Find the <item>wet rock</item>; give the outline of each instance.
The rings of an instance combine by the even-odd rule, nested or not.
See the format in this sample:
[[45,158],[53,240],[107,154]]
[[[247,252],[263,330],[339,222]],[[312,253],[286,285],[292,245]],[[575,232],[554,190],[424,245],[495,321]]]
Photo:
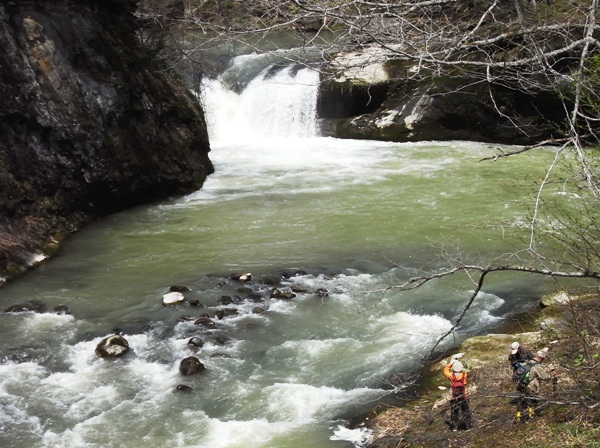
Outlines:
[[0,364],[14,363],[17,364],[22,363],[29,362],[32,360],[31,356],[26,353],[12,353],[14,354],[6,355],[0,355]]
[[262,296],[260,294],[256,293],[253,293],[246,296],[245,300],[249,300],[247,301],[258,303],[263,301],[264,300]]
[[193,321],[197,319],[197,317],[185,315],[184,316],[180,316],[177,320],[177,322],[188,322]]
[[123,336],[119,335],[112,335],[100,341],[96,348],[95,352],[97,356],[104,358],[113,358],[123,356],[129,349],[129,345],[127,340]]
[[315,294],[320,297],[323,298],[323,297],[327,297],[329,294],[328,290],[324,288],[319,288],[315,290]]
[[251,280],[252,278],[252,274],[250,273],[245,273],[240,275],[236,274],[232,274],[231,278],[234,280],[236,280],[242,282],[247,282]]
[[207,369],[205,367],[198,358],[191,356],[190,357],[184,358],[181,362],[179,368],[180,373],[185,376],[200,373]]
[[282,278],[284,278],[288,279],[294,277],[303,276],[308,274],[306,271],[299,269],[295,270],[286,270],[281,272],[280,274]]
[[215,288],[219,289],[226,285],[226,283],[227,282],[223,281],[218,283],[215,285]]
[[61,305],[57,306],[52,309],[53,313],[60,315],[71,315],[72,313],[70,307],[69,307],[65,305]]
[[182,384],[178,384],[173,388],[173,392],[176,393],[189,393],[193,391],[193,389],[191,386]]
[[213,343],[216,345],[224,345],[228,342],[228,338],[224,336],[218,336],[213,339]]
[[163,305],[167,306],[177,304],[182,302],[186,299],[185,298],[183,294],[179,292],[169,292],[171,293],[164,294],[163,297]]
[[193,300],[188,301],[188,304],[193,307],[197,307],[201,308],[205,306],[199,301],[200,300],[195,299]]
[[33,301],[12,305],[5,309],[4,312],[7,313],[33,312],[38,313],[42,312],[44,307],[41,302]]
[[202,317],[198,319],[193,323],[196,325],[202,326],[206,328],[216,328],[216,324],[215,323],[211,318],[207,317]]
[[222,296],[218,299],[217,304],[220,305],[228,305],[233,303],[234,301],[232,297],[230,296]]
[[188,340],[187,345],[190,349],[194,351],[198,351],[200,349],[204,346],[204,341],[197,337],[193,337]]
[[280,277],[276,275],[265,275],[261,277],[261,282],[267,285],[271,286],[275,286],[281,284],[281,277]]
[[228,309],[219,309],[216,313],[217,319],[221,320],[226,317],[229,317],[238,315],[239,313],[237,309],[230,308]]
[[274,298],[285,300],[289,300],[296,297],[296,294],[293,293],[289,291],[283,291],[276,288],[274,288],[271,293],[269,297]]
[[179,292],[181,293],[191,291],[191,289],[190,288],[186,286],[176,285],[171,285],[169,289],[170,292]]
[[260,314],[265,312],[266,310],[264,308],[260,307],[255,307],[252,309],[252,313],[255,314]]
[[303,294],[306,294],[310,292],[310,289],[304,286],[298,285],[291,285],[290,288],[292,292]]

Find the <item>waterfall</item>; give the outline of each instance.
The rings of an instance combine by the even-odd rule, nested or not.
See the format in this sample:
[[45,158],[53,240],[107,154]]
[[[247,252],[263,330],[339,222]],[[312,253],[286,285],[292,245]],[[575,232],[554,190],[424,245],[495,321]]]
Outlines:
[[284,66],[278,65],[269,65],[245,85],[240,92],[225,81],[232,78],[231,71],[239,71],[244,64],[251,64],[248,56],[235,60],[231,68],[218,79],[203,81],[200,98],[205,111],[211,143],[218,145],[239,142],[263,141],[269,139],[307,138],[317,136],[316,117],[316,109],[319,75],[317,71],[305,66],[293,65]]

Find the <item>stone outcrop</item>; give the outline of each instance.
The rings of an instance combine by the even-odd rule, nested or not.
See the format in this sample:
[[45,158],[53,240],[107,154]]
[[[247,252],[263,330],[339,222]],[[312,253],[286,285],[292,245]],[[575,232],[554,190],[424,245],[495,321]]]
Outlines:
[[209,145],[203,113],[197,101],[177,78],[168,72],[149,50],[141,46],[136,36],[135,0],[84,1],[66,0],[30,0],[0,4],[0,148],[0,284],[41,261],[57,249],[62,238],[95,218],[139,204],[193,191],[201,187],[213,168],[208,156]]
[[367,62],[378,59],[376,55],[365,52],[365,61],[357,60],[359,56],[342,54],[330,66],[358,66],[362,69],[331,73],[331,69],[326,69],[320,88],[317,109],[322,134],[339,138],[366,139],[403,142],[464,140],[511,144],[532,144],[551,137],[563,118],[561,99],[549,93],[529,94],[503,86],[474,81],[470,78],[448,75],[444,77],[425,76],[414,77],[415,68],[411,62],[379,58],[382,62]]

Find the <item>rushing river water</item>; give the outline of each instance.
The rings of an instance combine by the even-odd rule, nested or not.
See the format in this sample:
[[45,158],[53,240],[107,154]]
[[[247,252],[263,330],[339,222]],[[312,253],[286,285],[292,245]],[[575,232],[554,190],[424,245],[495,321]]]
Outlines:
[[[382,290],[412,276],[447,264],[449,255],[478,260],[512,251],[534,197],[533,183],[541,178],[552,153],[544,150],[518,158],[485,163],[478,160],[495,152],[491,145],[464,142],[403,144],[366,141],[347,141],[318,137],[314,117],[317,75],[306,68],[296,73],[285,69],[266,79],[257,76],[240,95],[211,80],[202,95],[208,114],[215,172],[199,192],[110,216],[76,235],[61,254],[26,277],[0,290],[0,308],[30,300],[42,301],[48,309],[61,304],[71,307],[72,314],[0,313],[0,447],[228,447],[326,448],[359,446],[366,433],[348,430],[348,419],[373,405],[410,376],[441,334],[448,330],[474,285],[461,275],[429,283],[416,291]],[[527,276],[505,275],[492,276],[450,345],[471,334],[491,332],[509,323],[512,315],[532,307],[546,286]],[[133,348],[124,358],[107,362],[93,353],[99,341],[118,327]],[[298,291],[292,300],[271,299],[266,275],[288,273],[278,289]],[[181,359],[195,354],[208,369],[201,375],[183,377],[178,371]],[[186,304],[163,307],[162,297],[172,285],[187,285]],[[181,316],[215,315],[217,309],[227,310],[225,319],[214,318],[215,328],[206,330]],[[193,335],[205,340],[203,348],[195,353],[186,344]],[[242,284],[229,278],[231,274],[252,273],[252,281]],[[194,387],[191,393],[174,393],[177,383]],[[232,297],[233,303],[218,302],[223,295]],[[320,287],[328,291],[327,297],[316,292]],[[205,307],[189,305],[198,299]]]

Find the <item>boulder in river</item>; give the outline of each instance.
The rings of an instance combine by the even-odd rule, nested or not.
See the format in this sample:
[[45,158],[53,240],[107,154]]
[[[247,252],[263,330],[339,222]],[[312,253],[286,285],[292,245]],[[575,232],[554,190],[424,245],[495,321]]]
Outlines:
[[283,291],[279,289],[275,288],[274,288],[271,293],[269,297],[274,298],[286,300],[292,299],[296,297],[296,296],[297,295],[290,291]]
[[170,292],[163,295],[163,305],[168,306],[168,305],[172,305],[183,302],[185,299],[184,295],[180,292]]
[[208,328],[215,328],[216,326],[215,322],[210,318],[208,317],[201,317],[194,322],[194,324]]
[[100,341],[95,350],[96,355],[103,358],[112,358],[119,357],[125,354],[129,349],[129,345],[127,340],[121,335],[112,335],[107,337]]
[[181,361],[179,368],[180,373],[185,376],[200,373],[206,370],[205,366],[201,363],[199,359],[193,356],[185,358]]
[[251,280],[252,278],[252,274],[250,273],[245,273],[240,275],[236,274],[233,274],[231,278],[238,281],[243,282],[247,282]]

